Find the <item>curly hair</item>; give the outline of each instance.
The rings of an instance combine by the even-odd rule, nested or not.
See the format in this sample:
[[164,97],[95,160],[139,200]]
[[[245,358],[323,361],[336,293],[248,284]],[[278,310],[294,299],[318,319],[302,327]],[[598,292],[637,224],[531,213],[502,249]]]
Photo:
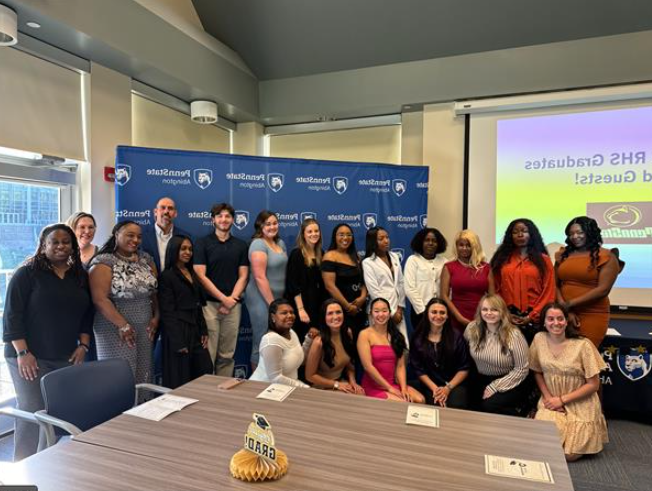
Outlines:
[[413,252],[423,255],[423,244],[428,234],[430,233],[434,234],[437,245],[435,252],[435,256],[446,251],[448,243],[442,233],[437,229],[428,227],[420,230],[415,234],[411,241],[410,246]]
[[43,271],[52,270],[52,265],[45,253],[45,244],[49,235],[56,231],[60,230],[66,232],[70,237],[72,249],[72,253],[67,262],[81,287],[87,286],[88,277],[81,260],[79,245],[76,237],[72,229],[66,224],[59,223],[46,226],[41,230],[37,247],[35,253],[24,261],[25,265],[35,270],[39,270]]
[[579,250],[572,242],[570,238],[570,228],[574,225],[579,225],[582,231],[586,236],[586,241],[585,248],[589,251],[591,259],[590,269],[594,269],[597,264],[599,256],[599,252],[603,242],[601,231],[595,219],[585,216],[579,216],[572,219],[567,225],[565,229],[566,240],[565,238],[566,247],[559,260],[556,264],[558,265],[568,258],[571,253]]
[[542,237],[538,228],[531,220],[524,218],[519,218],[512,221],[508,226],[503,237],[502,242],[494,254],[490,262],[492,271],[495,277],[499,279],[502,266],[508,261],[517,248],[513,241],[512,232],[516,225],[520,223],[527,227],[529,235],[529,240],[527,244],[527,254],[529,259],[536,267],[541,277],[544,278],[546,274],[546,264],[542,256],[548,254]]

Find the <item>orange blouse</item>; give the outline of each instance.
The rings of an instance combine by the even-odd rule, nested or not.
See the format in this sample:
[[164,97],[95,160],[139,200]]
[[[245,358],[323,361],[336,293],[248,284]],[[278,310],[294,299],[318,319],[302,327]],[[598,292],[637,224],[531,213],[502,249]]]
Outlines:
[[555,291],[554,270],[550,258],[546,255],[542,255],[547,270],[543,279],[535,264],[527,257],[522,257],[518,251],[511,256],[509,260],[502,265],[499,277],[495,278],[495,290],[505,301],[508,306],[513,305],[523,312],[531,307],[530,319],[534,322],[538,322],[541,310],[546,304],[555,300]]

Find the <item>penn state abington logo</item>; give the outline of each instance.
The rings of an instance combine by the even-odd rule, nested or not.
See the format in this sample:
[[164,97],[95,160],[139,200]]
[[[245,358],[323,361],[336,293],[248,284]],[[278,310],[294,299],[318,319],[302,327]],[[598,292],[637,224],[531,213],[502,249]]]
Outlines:
[[426,228],[427,226],[427,214],[421,214],[419,218],[421,226],[421,228]]
[[629,349],[629,352],[622,353],[623,350],[619,350],[617,361],[618,367],[622,374],[631,381],[636,381],[641,379],[648,375],[652,367],[650,358],[650,354],[646,348],[642,345],[637,347]]
[[333,178],[333,189],[336,193],[341,195],[345,193],[347,191],[348,187],[348,178],[343,176],[337,176]]
[[377,224],[377,214],[375,213],[367,213],[363,214],[363,224],[367,230],[376,226]]
[[208,169],[194,169],[193,174],[194,181],[197,186],[203,190],[209,187],[212,183],[213,178],[213,174],[212,170]]
[[123,186],[128,183],[131,178],[132,174],[132,169],[130,165],[124,164],[117,164],[115,171],[115,183],[119,185],[119,186]]
[[304,211],[306,212],[302,212],[300,216],[301,218],[301,222],[306,221],[304,220],[311,219],[316,220],[317,218],[317,214],[316,212],[308,211]]
[[284,175],[279,173],[268,173],[267,178],[267,183],[270,189],[274,192],[278,192],[283,188],[284,182]]
[[238,230],[242,230],[248,225],[250,216],[248,211],[242,210],[236,210],[234,218],[234,225]]
[[402,264],[404,256],[405,252],[403,248],[395,248],[391,249],[391,252],[397,255],[400,263],[401,262]]
[[403,179],[393,179],[392,182],[392,189],[395,195],[399,197],[403,195],[406,192],[407,188],[407,181]]

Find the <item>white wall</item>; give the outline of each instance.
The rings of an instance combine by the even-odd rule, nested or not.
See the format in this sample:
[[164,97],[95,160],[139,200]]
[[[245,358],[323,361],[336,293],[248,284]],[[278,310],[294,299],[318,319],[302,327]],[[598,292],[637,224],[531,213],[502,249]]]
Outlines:
[[115,197],[113,183],[105,182],[103,176],[105,166],[115,167],[115,153],[117,145],[131,145],[131,79],[126,76],[92,62],[90,81],[90,125],[89,142],[91,171],[90,176],[90,190],[82,189],[83,194],[90,191],[91,213],[95,216],[98,226],[95,242],[100,245],[108,238],[114,223]]
[[388,163],[397,164],[401,163],[401,127],[397,125],[363,128],[272,136],[270,140],[270,155],[274,157],[282,157],[359,162]]

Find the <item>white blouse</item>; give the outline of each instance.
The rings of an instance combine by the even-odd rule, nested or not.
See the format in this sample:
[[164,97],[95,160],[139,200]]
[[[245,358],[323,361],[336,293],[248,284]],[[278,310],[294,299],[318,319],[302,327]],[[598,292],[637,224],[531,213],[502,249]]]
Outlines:
[[448,259],[440,254],[432,259],[426,259],[421,254],[416,253],[408,257],[405,265],[404,274],[404,283],[405,293],[409,300],[414,310],[418,314],[422,314],[429,300],[436,296],[440,296],[440,282],[442,270]]
[[262,337],[259,350],[260,355],[259,364],[249,380],[276,383],[298,387],[310,387],[298,379],[298,369],[304,361],[304,351],[295,332],[290,330],[291,337],[288,339],[277,333],[272,331],[268,332]]

